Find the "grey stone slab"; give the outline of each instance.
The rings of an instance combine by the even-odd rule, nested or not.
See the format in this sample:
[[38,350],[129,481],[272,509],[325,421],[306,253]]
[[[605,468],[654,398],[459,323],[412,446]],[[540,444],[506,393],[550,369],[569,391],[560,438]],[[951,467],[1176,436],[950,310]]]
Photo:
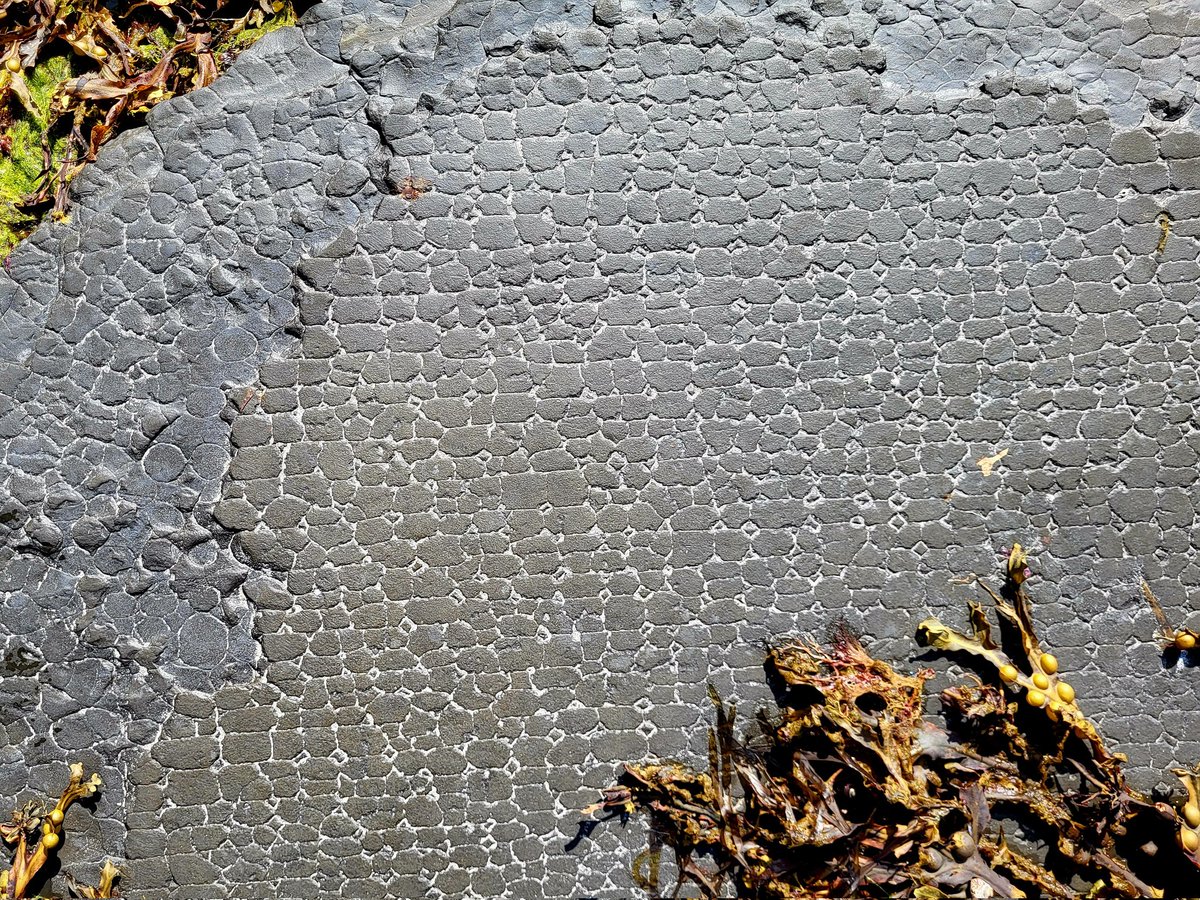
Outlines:
[[[846,616],[887,657],[910,655],[912,617],[958,605],[952,575],[993,568],[995,547],[1018,540],[1036,549],[1040,623],[1145,787],[1180,757],[1162,736],[1197,711],[1195,694],[1148,651],[1149,619],[1135,592],[1145,576],[1177,615],[1194,586],[1195,442],[1187,429],[1200,388],[1195,359],[1194,14],[1182,3],[1150,11],[1049,2],[974,0],[951,12],[929,3],[605,3],[572,6],[330,0],[250,50],[211,88],[156,107],[144,128],[115,139],[76,185],[77,210],[16,249],[0,279],[0,556],[3,641],[29,645],[37,670],[0,688],[12,753],[0,762],[0,783],[16,792],[75,751],[94,751],[107,783],[97,835],[64,848],[82,863],[124,847],[136,896],[165,897],[207,889],[220,896],[559,896],[628,893],[636,833],[602,830],[571,856],[558,851],[616,763],[654,752],[703,759],[704,681],[754,702],[761,640]],[[1003,447],[1010,453],[987,479],[974,461]],[[407,175],[430,180],[421,199],[399,195]],[[1161,211],[1173,224],[1159,250]]]

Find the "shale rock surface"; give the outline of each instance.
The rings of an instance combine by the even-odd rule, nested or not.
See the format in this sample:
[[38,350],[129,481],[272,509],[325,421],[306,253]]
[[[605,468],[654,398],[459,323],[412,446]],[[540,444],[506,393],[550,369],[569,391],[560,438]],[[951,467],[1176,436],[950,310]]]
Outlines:
[[[754,5],[399,3],[330,0],[249,50],[213,87],[156,107],[146,127],[117,139],[80,183],[72,221],[42,227],[0,273],[0,796],[57,784],[66,759],[97,765],[107,785],[93,832],[63,847],[68,866],[109,853],[128,856],[132,897],[550,897],[630,895],[628,836],[612,828],[564,855],[580,809],[624,759],[691,753],[709,678],[727,695],[756,682],[762,639],[846,619],[871,636],[876,654],[909,655],[916,621],[959,604],[952,574],[991,570],[997,547],[1020,539],[1047,578],[1032,588],[1041,627],[1112,746],[1127,750],[1145,787],[1174,762],[1200,758],[1191,673],[1162,670],[1137,586],[1144,575],[1181,623],[1196,585],[1197,226],[1200,165],[1194,98],[1200,16],[1189,5],[831,0]],[[986,478],[976,460],[1009,451]]]

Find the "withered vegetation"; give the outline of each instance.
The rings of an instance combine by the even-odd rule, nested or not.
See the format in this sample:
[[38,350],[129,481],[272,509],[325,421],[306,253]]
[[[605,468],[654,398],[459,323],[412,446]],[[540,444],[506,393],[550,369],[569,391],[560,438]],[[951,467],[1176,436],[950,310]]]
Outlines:
[[400,187],[400,193],[403,198],[409,201],[415,201],[419,199],[432,188],[433,184],[428,179],[406,175],[402,181]]
[[1194,651],[1200,634],[1189,628],[1175,628],[1171,626],[1159,602],[1147,584],[1143,582],[1141,586],[1143,595],[1148,602],[1159,624],[1155,635],[1166,658],[1173,660],[1182,654]]
[[1199,895],[1200,885],[1200,771],[1176,771],[1188,794],[1178,806],[1154,801],[1129,787],[1122,769],[1125,757],[1108,749],[1059,671],[1058,660],[1039,643],[1024,583],[1030,574],[1019,544],[1006,553],[1003,585],[997,592],[981,582],[999,627],[978,603],[970,603],[968,633],[931,618],[919,624],[920,643],[974,665],[980,675],[940,692],[944,725],[925,715],[925,686],[933,670],[907,675],[869,654],[851,631],[838,627],[828,648],[802,638],[771,649],[765,665],[779,705],[777,714],[759,713],[754,736],[735,736],[735,710],[713,694],[717,723],[710,730],[707,772],[672,761],[626,765],[622,776],[587,813],[648,815],[651,845],[634,863],[636,883],[657,897],[661,892],[660,853],[674,851],[675,895],[768,900],[838,897],[940,898],[957,897],[1131,898]]
[[[32,801],[15,810],[10,821],[0,825],[0,842],[9,846],[12,858],[8,868],[0,871],[0,898],[7,900],[24,900],[35,883],[45,879],[43,869],[54,856],[62,841],[66,814],[72,804],[95,796],[103,784],[98,774],[86,776],[82,762],[70,765],[70,781],[56,803],[48,808],[44,802]],[[115,885],[121,871],[110,861],[106,861],[101,868],[96,886],[82,884],[69,875],[66,879],[73,897],[95,900],[121,897]]]
[[270,30],[295,22],[294,0],[195,0],[185,3],[156,0],[112,3],[105,0],[0,0],[0,253],[6,252],[47,214],[65,216],[68,203],[68,185],[110,137],[164,99],[208,85],[249,44]]

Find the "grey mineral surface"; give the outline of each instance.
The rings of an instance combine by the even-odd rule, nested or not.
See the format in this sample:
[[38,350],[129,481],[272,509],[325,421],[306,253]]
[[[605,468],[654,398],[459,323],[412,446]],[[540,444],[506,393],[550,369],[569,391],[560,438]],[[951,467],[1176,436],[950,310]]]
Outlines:
[[[571,854],[561,848],[618,761],[702,752],[706,686],[758,701],[762,641],[847,618],[884,657],[911,658],[915,623],[931,611],[955,615],[967,591],[954,576],[995,571],[997,548],[1018,539],[1035,554],[1038,624],[1110,742],[1130,755],[1135,782],[1150,788],[1172,763],[1200,759],[1194,672],[1162,669],[1137,585],[1145,576],[1179,622],[1200,580],[1196,561],[1200,141],[1195,99],[1200,6],[1036,0],[828,0],[717,4],[329,0],[253,47],[212,87],[159,106],[80,179],[71,221],[42,227],[0,277],[0,795],[60,788],[67,760],[95,764],[108,784],[95,813],[72,810],[63,862],[79,868],[107,853],[129,858],[128,895],[141,898],[629,896],[636,829],[603,828]],[[1008,450],[988,477],[976,460]]]

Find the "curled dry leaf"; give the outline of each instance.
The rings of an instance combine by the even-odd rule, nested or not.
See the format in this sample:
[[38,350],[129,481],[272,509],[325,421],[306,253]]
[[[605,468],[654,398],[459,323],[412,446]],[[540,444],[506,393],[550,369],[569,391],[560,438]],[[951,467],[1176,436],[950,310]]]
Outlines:
[[100,869],[98,883],[94,887],[80,882],[68,872],[66,879],[72,896],[84,900],[111,900],[111,898],[120,898],[122,895],[115,885],[116,881],[122,874],[120,869],[110,860],[106,860]]
[[1155,250],[1155,255],[1160,255],[1165,251],[1168,239],[1170,235],[1172,222],[1169,214],[1165,210],[1160,212],[1157,218],[1157,223],[1160,230],[1160,235]]
[[836,628],[828,647],[806,638],[788,641],[768,651],[766,670],[779,710],[759,713],[755,738],[735,736],[734,711],[713,694],[716,713],[706,771],[671,761],[626,765],[619,782],[586,812],[638,812],[648,817],[654,850],[638,857],[636,883],[658,889],[658,848],[673,850],[677,879],[706,898],[733,896],[763,900],[838,897],[922,898],[979,897],[1119,898],[1185,896],[1200,883],[1200,771],[1179,772],[1189,795],[1180,808],[1153,803],[1127,786],[1120,754],[1111,752],[1077,703],[1074,691],[1034,632],[1032,603],[1022,587],[1030,576],[1025,550],[1018,545],[1004,552],[1002,588],[984,586],[996,619],[972,602],[969,633],[929,618],[919,626],[919,640],[936,651],[960,656],[973,663],[980,676],[940,692],[945,726],[924,716],[926,669],[908,675],[873,657],[846,627]]

